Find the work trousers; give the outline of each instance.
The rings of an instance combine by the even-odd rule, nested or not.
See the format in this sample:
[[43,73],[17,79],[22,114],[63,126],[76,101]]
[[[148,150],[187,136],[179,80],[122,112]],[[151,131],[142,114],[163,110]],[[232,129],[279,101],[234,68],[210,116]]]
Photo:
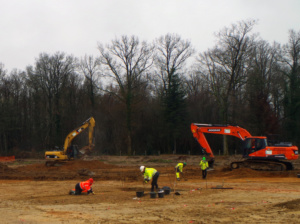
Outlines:
[[159,175],[159,171],[158,173],[157,171],[153,177],[151,184],[151,192],[155,191],[154,190],[154,188],[155,186],[157,191],[158,190],[158,186],[157,182]]
[[80,188],[80,183],[77,183],[75,186],[75,195],[80,195],[82,191],[81,186]]
[[179,179],[180,177],[180,171],[178,166],[177,168],[175,167],[176,174],[176,178]]
[[207,169],[203,169],[205,170],[202,170],[202,179],[206,179],[207,173]]

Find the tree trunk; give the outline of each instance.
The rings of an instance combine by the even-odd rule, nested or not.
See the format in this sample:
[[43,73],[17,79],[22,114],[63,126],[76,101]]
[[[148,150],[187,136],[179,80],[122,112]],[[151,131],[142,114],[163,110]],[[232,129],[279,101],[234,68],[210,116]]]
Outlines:
[[132,141],[131,137],[131,133],[129,131],[127,138],[127,153],[128,155],[132,155],[132,146],[131,145]]

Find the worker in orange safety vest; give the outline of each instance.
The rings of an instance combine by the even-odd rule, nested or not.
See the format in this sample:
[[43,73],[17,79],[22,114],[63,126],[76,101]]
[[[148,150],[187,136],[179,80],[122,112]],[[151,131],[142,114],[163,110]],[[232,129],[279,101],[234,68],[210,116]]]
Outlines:
[[94,193],[91,186],[93,184],[94,180],[91,178],[87,180],[86,181],[77,183],[75,186],[75,190],[73,190],[75,195],[80,195],[81,193],[85,193],[90,194],[90,193],[94,194]]

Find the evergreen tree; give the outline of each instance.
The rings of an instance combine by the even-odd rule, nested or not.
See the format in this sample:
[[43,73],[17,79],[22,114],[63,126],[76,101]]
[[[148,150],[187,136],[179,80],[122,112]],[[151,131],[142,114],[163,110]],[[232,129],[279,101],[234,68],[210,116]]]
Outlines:
[[170,154],[171,146],[176,152],[176,142],[181,133],[181,132],[186,124],[185,120],[186,114],[186,110],[185,93],[182,84],[181,84],[179,76],[174,72],[170,79],[170,83],[166,88],[163,95],[162,100],[163,106],[162,104],[163,111],[166,127],[166,136],[168,143],[168,150]]

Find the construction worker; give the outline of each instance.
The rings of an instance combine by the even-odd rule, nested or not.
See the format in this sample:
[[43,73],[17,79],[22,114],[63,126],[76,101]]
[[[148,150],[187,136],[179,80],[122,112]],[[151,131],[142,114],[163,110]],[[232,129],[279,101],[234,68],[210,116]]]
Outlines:
[[77,183],[75,186],[75,195],[80,195],[81,193],[85,193],[90,194],[90,193],[94,194],[94,193],[91,186],[93,184],[94,180],[91,178],[83,182]]
[[187,166],[186,165],[186,162],[182,163],[178,163],[175,167],[175,169],[177,181],[180,181],[180,173],[183,173],[183,167]]
[[144,182],[147,183],[152,179],[151,186],[151,192],[155,191],[154,190],[154,188],[155,186],[157,191],[158,190],[158,186],[157,181],[159,176],[159,172],[156,169],[152,168],[147,168],[144,166],[140,166],[140,171],[143,173],[144,177]]
[[206,158],[204,157],[203,157],[199,164],[202,170],[202,178],[205,179],[206,179],[207,174],[207,170],[209,166],[207,160],[206,162]]

